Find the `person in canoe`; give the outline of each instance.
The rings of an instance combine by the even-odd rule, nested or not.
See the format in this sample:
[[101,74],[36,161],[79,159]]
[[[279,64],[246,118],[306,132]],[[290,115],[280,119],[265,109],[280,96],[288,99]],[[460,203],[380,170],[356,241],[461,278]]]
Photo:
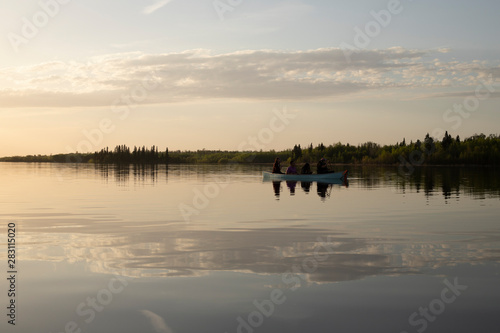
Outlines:
[[306,162],[302,167],[301,170],[301,174],[312,174],[311,168],[309,163]]
[[329,170],[327,164],[327,162],[325,158],[321,158],[317,165],[317,173],[319,174],[323,174],[335,172],[333,170]]
[[295,161],[293,160],[291,160],[290,165],[287,169],[286,172],[286,174],[298,175],[297,170],[295,163]]
[[279,174],[283,174],[283,172],[281,170],[281,166],[280,164],[281,162],[279,157],[277,157],[274,162],[272,172],[273,173]]

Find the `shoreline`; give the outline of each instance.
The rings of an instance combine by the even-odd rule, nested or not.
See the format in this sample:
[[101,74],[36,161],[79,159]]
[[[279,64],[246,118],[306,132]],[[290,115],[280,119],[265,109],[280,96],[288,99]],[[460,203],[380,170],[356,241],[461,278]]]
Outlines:
[[[274,164],[269,162],[267,163],[237,162],[219,163],[203,163],[205,162],[189,163],[174,162],[166,163],[105,163],[83,162],[68,162],[46,161],[7,161],[0,159],[0,163],[26,163],[33,164],[37,163],[44,164],[69,164],[92,165],[99,166],[97,165],[120,166],[131,166],[135,165],[140,166],[175,165],[204,165],[208,166],[210,165],[214,166],[243,165],[254,165],[271,166]],[[455,167],[459,168],[464,167],[473,167],[500,168],[500,165],[490,164],[423,164],[419,165],[412,165],[412,167]],[[328,165],[335,166],[367,167],[400,167],[401,164],[359,163],[331,163]],[[300,162],[296,164],[303,164],[306,162]]]

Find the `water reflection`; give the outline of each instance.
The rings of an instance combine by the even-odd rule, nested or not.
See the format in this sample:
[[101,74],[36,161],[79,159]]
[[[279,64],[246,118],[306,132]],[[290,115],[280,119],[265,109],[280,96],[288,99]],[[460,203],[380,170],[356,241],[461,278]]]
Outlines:
[[[268,183],[262,183],[262,173],[268,166],[205,165],[153,166],[0,164],[0,220],[4,226],[12,220],[17,224],[19,256],[23,279],[20,318],[34,327],[19,332],[61,332],[69,321],[75,320],[85,332],[238,332],[235,318],[245,318],[255,310],[254,300],[267,300],[271,290],[282,289],[288,300],[257,330],[264,332],[319,332],[328,329],[345,332],[400,332],[408,326],[408,315],[440,296],[444,275],[451,281],[456,277],[470,288],[432,325],[468,320],[476,313],[477,324],[463,327],[483,327],[486,314],[498,313],[498,264],[500,260],[500,231],[498,224],[499,176],[490,168],[465,169],[421,168],[401,177],[395,168],[349,168],[353,179],[348,190],[343,185],[306,182],[272,182],[273,192],[280,202],[274,201]],[[133,277],[124,293],[113,295],[114,299],[89,327],[75,309],[86,300],[102,297],[111,274]],[[144,315],[163,317],[168,326],[154,327],[143,320]],[[182,204],[195,212],[189,222],[184,219],[179,208]],[[291,271],[304,287],[293,291],[294,284],[287,283]],[[461,331],[456,329],[431,326],[434,331]],[[3,229],[3,240],[0,244],[5,250],[7,236]],[[422,283],[423,277],[432,279],[435,283]],[[228,181],[221,184],[216,181],[226,176]],[[395,323],[388,326],[384,320]]]
[[135,164],[131,165],[127,164],[96,164],[94,167],[97,174],[106,180],[112,177],[118,185],[127,185],[130,181],[132,176],[133,184],[154,184],[158,181],[160,172],[165,179],[165,181],[168,177],[168,166],[153,164]]
[[[120,271],[124,275],[139,277],[152,276],[200,276],[216,271],[250,272],[260,274],[282,274],[295,265],[301,265],[305,259],[324,255],[328,259],[317,263],[317,269],[310,274],[305,274],[308,281],[317,283],[353,280],[375,275],[401,275],[421,273],[427,270],[467,263],[474,265],[489,262],[500,262],[500,233],[494,233],[449,231],[447,235],[433,241],[408,242],[409,239],[356,237],[349,236],[346,229],[333,230],[313,228],[242,228],[238,230],[198,230],[179,223],[149,222],[146,226],[135,223],[120,222],[120,229],[116,227],[117,221],[97,221],[82,217],[64,216],[27,219],[35,223],[25,224],[23,238],[25,243],[23,255],[26,260],[85,262],[91,271],[98,273]],[[67,233],[72,226],[73,233]]]
[[279,200],[281,189],[281,181],[273,181],[272,184],[273,184],[273,188],[274,194],[276,198],[276,200]]
[[[273,180],[272,184],[274,195],[276,200],[279,200],[280,198],[282,186],[282,182],[285,182],[287,188],[288,188],[290,196],[295,196],[296,192],[297,185],[300,184],[300,187],[306,195],[310,193],[313,182],[295,181],[279,181]],[[331,196],[331,192],[334,185],[348,187],[348,181],[337,181],[327,183],[321,182],[315,182],[317,187],[317,193],[323,202],[324,201]]]
[[307,194],[310,192],[310,187],[311,189],[312,182],[301,182],[301,187],[303,191]]
[[[84,261],[96,271],[130,270],[129,274],[160,275],[202,275],[209,271],[246,271],[260,273],[279,273],[314,253],[319,238],[328,236],[337,246],[333,255],[309,278],[314,281],[333,281],[358,278],[374,274],[418,272],[422,269],[464,263],[500,262],[500,237],[496,222],[500,183],[494,169],[420,168],[402,178],[394,168],[352,168],[354,188],[336,197],[336,205],[322,205],[317,203],[331,198],[332,189],[345,187],[349,184],[335,184],[275,181],[271,183],[275,198],[280,199],[283,190],[294,199],[281,202],[278,208],[270,198],[269,185],[261,182],[263,166],[146,166],[86,165],[68,167],[67,175],[86,185],[75,187],[72,182],[61,182],[51,173],[60,166],[18,164],[10,168],[4,164],[1,171],[5,208],[0,218],[22,220],[25,259],[74,262]],[[208,197],[202,210],[195,200],[212,182],[213,176],[231,174],[231,186],[218,189],[217,195]],[[433,203],[440,199],[440,192],[446,201],[456,198],[467,204],[454,207],[435,207],[430,211],[416,200],[424,195]],[[179,211],[180,203],[198,209],[202,222],[186,224]],[[111,186],[102,186],[102,179],[121,186],[131,183],[154,185],[142,191],[122,191]],[[490,199],[488,210],[481,210],[479,223],[475,211],[459,210],[463,206],[479,208],[469,197]],[[413,192],[411,204],[403,207],[400,193],[390,192],[387,188]]]
[[[462,195],[470,196],[475,199],[500,198],[500,180],[498,168],[486,167],[415,167],[410,173],[400,174],[398,167],[351,166],[347,166],[352,179],[356,185],[369,189],[385,187],[394,187],[403,193],[411,192],[422,193],[427,197],[432,197],[441,193],[447,204],[452,200],[459,200]],[[66,176],[73,173],[77,176],[84,172],[93,171],[107,181],[112,178],[117,185],[126,185],[132,182],[139,185],[154,185],[160,179],[167,181],[169,173],[176,178],[189,179],[195,177],[202,181],[221,175],[228,177],[253,175],[257,177],[261,177],[262,171],[268,171],[268,166],[229,165],[82,165],[77,164],[65,166],[51,166],[72,170],[65,172]],[[299,183],[304,193],[310,193],[312,182],[286,182],[286,186],[290,195],[295,195]],[[279,199],[282,189],[280,182],[273,182],[273,190],[276,198]],[[325,185],[320,185],[317,194],[324,199],[328,198],[328,190],[325,192]],[[339,183],[347,187],[349,183]],[[43,164],[38,164],[37,169],[41,168]]]
[[293,196],[295,195],[295,190],[297,183],[297,181],[286,181],[286,184],[290,192],[290,195]]
[[500,197],[500,184],[499,169],[491,167],[416,167],[409,173],[401,174],[397,167],[392,168],[388,167],[368,167],[350,167],[350,173],[360,185],[366,188],[377,188],[387,186],[394,186],[402,192],[413,191],[417,193],[423,192],[425,196],[430,197],[441,193],[447,204],[450,199],[459,199],[461,195],[469,195],[476,199],[495,198]]
[[331,190],[333,186],[332,184],[322,183],[317,182],[317,193],[320,198],[322,198],[323,202],[328,196],[328,199],[331,195]]

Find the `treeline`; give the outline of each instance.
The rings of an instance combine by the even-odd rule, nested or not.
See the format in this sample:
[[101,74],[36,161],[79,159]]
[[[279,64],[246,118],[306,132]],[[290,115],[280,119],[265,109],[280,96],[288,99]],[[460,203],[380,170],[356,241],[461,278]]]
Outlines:
[[289,150],[277,152],[273,150],[269,151],[247,152],[211,150],[200,150],[196,151],[172,151],[170,154],[170,162],[180,164],[188,163],[193,164],[199,163],[214,164],[240,163],[245,164],[249,164],[254,163],[258,164],[267,163],[272,163],[278,155],[283,160],[288,159],[291,155]]
[[134,148],[131,152],[131,149],[125,145],[120,145],[115,147],[111,152],[107,146],[106,148],[94,153],[92,158],[88,162],[104,164],[150,164],[169,163],[169,153],[167,148],[162,152],[159,151],[158,147],[154,145],[150,148],[146,148],[145,146],[139,147],[134,146]]
[[335,164],[366,164],[395,165],[403,163],[410,163],[414,165],[500,165],[500,135],[491,135],[477,134],[463,140],[458,136],[452,137],[447,131],[441,140],[434,139],[428,134],[421,140],[407,143],[405,139],[392,145],[382,145],[372,142],[356,145],[337,143],[326,146],[322,143],[315,146],[311,144],[303,148],[300,144],[296,144],[292,149],[281,151],[260,151],[248,152],[199,150],[194,152],[184,152],[180,151],[170,152],[170,163],[272,163],[277,156],[283,161],[289,161],[293,159],[300,163],[305,162],[314,163],[323,157]]
[[326,158],[332,163],[355,164],[377,164],[392,165],[404,163],[410,163],[414,165],[447,165],[451,164],[460,165],[500,165],[500,136],[480,134],[461,140],[459,136],[453,138],[447,131],[441,140],[436,140],[427,134],[423,140],[407,143],[405,139],[393,145],[381,145],[371,142],[355,146],[339,143],[327,147],[322,144],[315,147],[311,145],[304,150],[297,144],[291,151],[290,158],[300,161],[315,161],[322,157]]
[[121,164],[157,164],[164,163],[183,164],[187,163],[194,164],[201,163],[214,164],[237,163],[272,163],[276,157],[280,157],[284,162],[293,159],[299,162],[309,162],[314,163],[324,156],[330,163],[347,164],[369,164],[392,165],[408,164],[417,165],[500,165],[500,137],[496,135],[477,134],[465,139],[461,140],[459,136],[453,137],[446,132],[443,138],[439,140],[431,137],[427,134],[423,140],[407,143],[405,139],[393,145],[381,145],[372,142],[356,145],[337,143],[326,146],[322,143],[316,146],[311,144],[303,148],[300,144],[296,145],[291,149],[280,151],[260,151],[246,152],[213,150],[179,151],[159,150],[157,146],[147,147],[135,147],[131,149],[125,145],[116,146],[113,150],[106,148],[94,153],[80,153],[49,155],[31,155],[0,158],[0,161],[19,162],[39,162]]
[[158,147],[154,145],[148,149],[144,146],[131,149],[125,145],[120,145],[111,150],[107,147],[93,153],[79,153],[48,155],[39,155],[17,156],[1,158],[0,161],[11,162],[43,162],[66,163],[85,163],[108,164],[152,164],[169,163],[169,155],[168,148],[163,151],[159,151]]

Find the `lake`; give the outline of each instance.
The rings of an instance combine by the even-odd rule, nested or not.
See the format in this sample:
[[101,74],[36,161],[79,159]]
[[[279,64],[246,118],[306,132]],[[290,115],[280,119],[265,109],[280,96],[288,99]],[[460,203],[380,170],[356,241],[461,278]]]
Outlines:
[[[396,167],[344,167],[350,170],[349,183],[327,184],[291,182],[264,182],[261,174],[271,166],[239,165],[179,165],[148,167],[132,166],[128,167],[61,164],[0,163],[1,211],[0,249],[3,269],[0,304],[8,315],[11,299],[15,302],[15,327],[2,315],[1,332],[65,332],[168,332],[245,332],[498,332],[500,305],[500,178],[498,168],[418,168],[402,175]],[[15,263],[13,271],[7,265],[9,226],[15,229]],[[13,282],[16,296],[7,296]]]

